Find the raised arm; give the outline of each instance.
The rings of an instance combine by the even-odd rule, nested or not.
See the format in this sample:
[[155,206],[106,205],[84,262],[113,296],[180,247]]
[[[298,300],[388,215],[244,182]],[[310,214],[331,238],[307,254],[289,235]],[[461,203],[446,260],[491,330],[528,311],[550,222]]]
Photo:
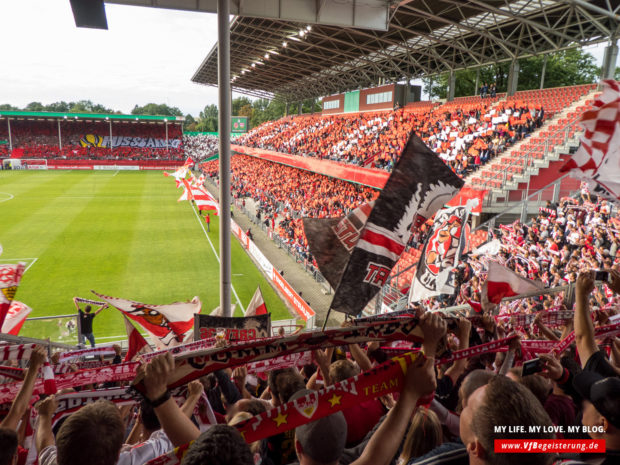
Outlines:
[[[465,318],[459,318],[456,334],[459,340],[458,350],[461,350],[469,348],[469,337],[471,329],[471,322]],[[461,359],[456,361],[446,370],[445,375],[450,377],[454,385],[456,385],[457,380],[464,372],[467,366],[468,359]]]
[[419,399],[433,392],[437,386],[434,371],[434,358],[430,357],[413,365],[408,368],[404,388],[395,406],[391,409],[386,418],[371,438],[361,456],[351,465],[388,465],[398,450],[408,426],[413,412]]
[[36,430],[35,442],[37,450],[39,454],[47,447],[56,445],[52,429],[52,417],[58,405],[54,395],[51,395],[36,405],[38,413],[38,424]]
[[589,302],[589,297],[594,287],[593,271],[588,271],[580,274],[577,279],[576,283],[575,302],[574,327],[575,339],[582,366],[584,369],[588,360],[598,349],[595,339],[593,322],[590,317]]
[[2,422],[0,422],[0,427],[16,430],[20,420],[29,406],[39,369],[43,364],[47,356],[46,350],[41,346],[35,346],[30,357],[30,364],[19,392],[15,398],[9,412]]
[[144,380],[143,380],[146,390],[146,398],[151,403],[164,431],[174,446],[177,447],[196,439],[200,435],[200,431],[182,411],[170,394],[167,388],[167,379],[169,374],[174,370],[175,364],[174,359],[168,351],[167,353],[156,356],[146,365]]

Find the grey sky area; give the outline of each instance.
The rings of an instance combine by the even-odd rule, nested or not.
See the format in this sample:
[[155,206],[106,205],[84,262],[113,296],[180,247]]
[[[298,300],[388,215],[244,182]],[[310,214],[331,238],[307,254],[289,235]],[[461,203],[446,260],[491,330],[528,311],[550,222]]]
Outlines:
[[[0,0],[1,33],[4,39],[0,61],[0,102],[22,107],[33,100],[47,104],[62,100],[68,101],[89,100],[125,112],[130,112],[135,104],[162,103],[178,107],[185,113],[196,115],[208,104],[217,104],[217,89],[191,83],[189,79],[217,40],[216,15],[113,5],[106,5],[109,31],[76,28],[68,0]],[[601,65],[604,44],[588,49]]]

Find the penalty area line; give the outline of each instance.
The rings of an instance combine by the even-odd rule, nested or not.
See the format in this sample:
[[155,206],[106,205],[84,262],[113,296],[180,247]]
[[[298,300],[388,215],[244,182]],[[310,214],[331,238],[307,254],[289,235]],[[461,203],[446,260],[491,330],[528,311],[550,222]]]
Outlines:
[[[189,201],[188,203],[190,207],[194,213],[199,224],[210,245],[213,252],[218,262],[221,263],[220,259],[208,234],[204,227],[202,220],[201,222],[201,217],[197,214],[196,209],[195,210]],[[245,313],[245,309],[242,304],[232,282],[231,283],[231,289],[237,301],[237,302],[243,313]]]

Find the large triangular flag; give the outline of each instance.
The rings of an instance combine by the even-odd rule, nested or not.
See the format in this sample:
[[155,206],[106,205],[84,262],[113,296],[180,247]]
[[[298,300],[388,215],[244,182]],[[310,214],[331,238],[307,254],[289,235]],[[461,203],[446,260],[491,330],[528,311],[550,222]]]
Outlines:
[[244,315],[245,317],[259,315],[268,314],[267,308],[260,288],[258,286],[250,302],[247,307]]
[[[413,229],[417,229],[457,193],[464,183],[453,171],[414,134],[412,134],[399,160],[396,164],[361,231],[343,271],[333,270],[331,275],[341,275],[331,306],[334,310],[353,315],[358,315],[386,282],[392,269],[404,250]],[[323,253],[323,240],[319,237],[312,237],[315,248],[311,248],[311,252],[316,258]],[[348,234],[344,229],[336,233],[343,244],[348,241]],[[308,230],[306,234],[310,242],[312,231]],[[328,271],[319,267],[324,275]]]
[[128,319],[125,315],[123,315],[127,333],[128,341],[128,350],[124,360],[126,362],[131,361],[139,355],[152,352],[153,350],[144,338]]
[[605,80],[602,94],[594,101],[592,109],[583,113],[580,123],[585,130],[579,148],[560,170],[561,172],[569,171],[571,176],[588,183],[592,192],[615,201],[620,200],[620,82],[611,80]]
[[141,325],[149,334],[152,341],[158,349],[174,346],[183,342],[193,329],[194,314],[199,313],[201,309],[201,303],[198,297],[194,297],[190,302],[176,302],[165,305],[151,305],[125,299],[107,296],[92,292],[116,308],[129,318]]
[[13,300],[17,291],[18,286],[25,270],[25,262],[20,262],[16,264],[8,264],[0,265],[0,328],[2,328],[6,317],[9,311],[11,303]]
[[457,265],[465,245],[466,233],[466,225],[469,215],[469,208],[465,206],[443,208],[435,215],[433,227],[426,240],[423,251],[410,287],[409,302],[411,303],[442,294],[452,294],[456,291],[455,275],[454,270]]
[[27,317],[33,309],[21,302],[15,300],[11,302],[10,307],[0,332],[13,335],[18,335]]
[[[542,282],[530,280],[523,277],[496,262],[488,261],[488,275],[486,283],[486,290],[488,301],[494,304],[499,304],[503,298],[508,297],[531,293],[543,290],[544,286]],[[481,299],[484,301],[484,294]],[[483,294],[485,289],[483,286]]]

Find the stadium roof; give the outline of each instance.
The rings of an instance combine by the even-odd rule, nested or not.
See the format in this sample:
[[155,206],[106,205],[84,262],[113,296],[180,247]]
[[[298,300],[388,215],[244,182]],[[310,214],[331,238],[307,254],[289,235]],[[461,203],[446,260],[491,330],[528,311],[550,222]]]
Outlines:
[[[323,96],[373,86],[383,82],[397,82],[407,78],[430,76],[449,71],[482,66],[602,42],[618,33],[620,21],[620,0],[406,0],[391,2],[391,13],[388,29],[384,31],[243,16],[236,17],[231,24],[231,75],[234,91],[258,97],[270,98],[278,96],[290,101]],[[191,81],[217,87],[217,44],[210,52],[193,76]],[[111,0],[117,3],[136,4],[137,0]],[[154,0],[141,0],[142,5]]]
[[40,112],[0,110],[0,118],[4,117],[8,117],[26,119],[58,119],[91,120],[116,120],[129,121],[152,122],[180,122],[184,121],[184,117],[152,115],[134,115],[112,114],[79,113],[59,112]]

